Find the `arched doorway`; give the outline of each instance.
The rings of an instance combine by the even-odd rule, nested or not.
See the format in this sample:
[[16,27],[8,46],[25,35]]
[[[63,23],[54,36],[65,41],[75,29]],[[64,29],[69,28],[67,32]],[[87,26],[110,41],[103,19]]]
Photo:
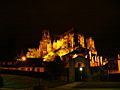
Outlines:
[[75,65],[75,81],[85,81],[87,77],[86,76],[86,68],[85,70],[86,64],[80,61],[78,62],[76,62]]
[[69,81],[81,81],[85,80],[83,81],[88,80],[88,77],[90,73],[89,74],[90,69],[89,71],[90,67],[90,61],[83,57],[79,56],[71,60],[69,60]]

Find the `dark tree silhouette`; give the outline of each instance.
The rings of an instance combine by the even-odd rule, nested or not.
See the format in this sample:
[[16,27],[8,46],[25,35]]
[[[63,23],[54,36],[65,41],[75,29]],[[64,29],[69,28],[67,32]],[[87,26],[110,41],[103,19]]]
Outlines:
[[51,75],[53,77],[56,79],[60,77],[64,72],[65,68],[64,69],[64,64],[60,57],[61,56],[56,56],[53,62],[49,62],[48,66],[46,67],[48,67],[48,71]]
[[0,74],[0,87],[1,89],[4,85],[3,79]]

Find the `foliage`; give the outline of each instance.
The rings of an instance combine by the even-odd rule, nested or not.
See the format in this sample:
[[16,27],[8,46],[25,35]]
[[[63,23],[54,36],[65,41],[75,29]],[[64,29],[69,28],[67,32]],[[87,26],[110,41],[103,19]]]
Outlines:
[[0,88],[4,86],[3,78],[2,78],[0,74]]
[[51,77],[54,77],[56,79],[61,76],[64,72],[65,68],[63,67],[65,66],[63,62],[63,60],[62,62],[59,56],[56,56],[53,62],[49,62],[47,65],[47,71]]
[[105,66],[103,67],[97,67],[91,68],[94,81],[95,80],[107,80],[108,72],[107,71],[107,67]]

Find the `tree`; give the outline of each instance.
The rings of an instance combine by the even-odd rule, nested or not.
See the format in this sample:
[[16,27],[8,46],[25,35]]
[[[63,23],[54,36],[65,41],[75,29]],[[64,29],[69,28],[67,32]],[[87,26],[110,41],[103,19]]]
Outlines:
[[3,79],[1,75],[0,76],[0,87],[1,89],[4,85]]
[[47,64],[49,74],[52,74],[50,75],[56,79],[60,77],[64,72],[65,68],[63,67],[65,66],[63,62],[60,58],[61,57],[57,55],[54,60],[53,62],[49,62],[48,66]]

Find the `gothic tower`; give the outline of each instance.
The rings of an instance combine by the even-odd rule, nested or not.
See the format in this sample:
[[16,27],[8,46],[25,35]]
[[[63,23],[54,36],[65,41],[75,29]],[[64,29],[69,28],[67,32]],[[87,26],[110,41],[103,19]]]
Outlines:
[[42,40],[40,42],[39,49],[41,56],[43,56],[49,52],[50,52],[52,48],[50,35],[49,31],[45,30],[42,32]]

